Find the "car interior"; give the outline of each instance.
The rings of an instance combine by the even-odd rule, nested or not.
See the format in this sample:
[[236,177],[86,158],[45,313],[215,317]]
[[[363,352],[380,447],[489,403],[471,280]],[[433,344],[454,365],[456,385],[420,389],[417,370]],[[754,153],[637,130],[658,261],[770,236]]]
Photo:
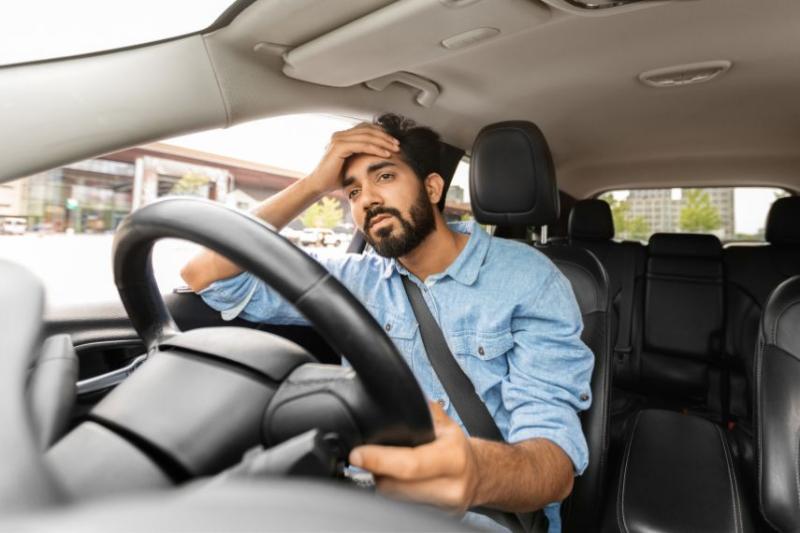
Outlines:
[[[800,130],[800,4],[787,0],[354,0],[236,0],[211,26],[186,35],[122,48],[0,66],[0,183],[139,144],[291,113],[322,112],[365,120],[392,110],[442,134],[442,175],[449,186],[460,161],[468,159],[470,203],[474,219],[500,238],[522,241],[547,255],[570,281],[583,318],[582,339],[595,356],[591,408],[580,414],[591,462],[562,506],[564,532],[800,531],[800,152],[797,141]],[[137,209],[115,230],[112,264],[119,300],[45,312],[41,282],[19,265],[0,259],[0,356],[4,466],[0,479],[0,508],[8,528],[100,526],[111,520],[137,527],[242,530],[463,530],[465,526],[431,510],[384,500],[339,479],[346,452],[362,442],[414,445],[430,441],[433,430],[424,397],[389,336],[350,293],[296,246],[253,218],[214,202],[171,197]],[[621,239],[611,206],[599,195],[622,188],[776,187],[788,193],[773,202],[764,223],[764,242],[728,242],[709,232],[656,232],[645,241]],[[160,293],[151,266],[153,244],[163,238],[185,239],[218,251],[261,278],[301,310],[314,327],[225,321],[189,290]],[[366,243],[355,234],[348,252],[363,253]]]

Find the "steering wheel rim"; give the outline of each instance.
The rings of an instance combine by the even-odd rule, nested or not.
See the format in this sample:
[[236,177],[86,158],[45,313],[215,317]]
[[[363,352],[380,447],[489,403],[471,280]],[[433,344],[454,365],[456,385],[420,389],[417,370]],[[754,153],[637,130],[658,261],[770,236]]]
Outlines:
[[192,198],[167,198],[153,203],[134,212],[124,220],[115,233],[113,248],[115,283],[132,324],[143,340],[149,354],[157,351],[163,341],[180,333],[159,291],[153,274],[151,257],[154,243],[163,238],[177,238],[197,243],[222,255],[262,280],[297,308],[325,340],[340,354],[344,354],[377,407],[394,413],[394,422],[402,424],[413,446],[433,440],[432,420],[424,396],[410,369],[383,330],[355,297],[321,265],[277,233],[272,227],[255,217],[211,201]]

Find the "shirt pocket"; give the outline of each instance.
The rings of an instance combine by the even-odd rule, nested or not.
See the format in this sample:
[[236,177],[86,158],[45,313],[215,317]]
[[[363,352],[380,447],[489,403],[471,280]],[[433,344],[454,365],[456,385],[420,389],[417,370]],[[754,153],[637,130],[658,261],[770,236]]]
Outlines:
[[383,330],[390,338],[409,364],[411,360],[417,334],[418,324],[414,321],[408,319],[399,315],[387,312],[380,307],[373,304],[366,304],[365,306],[372,315]]
[[491,389],[499,385],[508,374],[508,363],[507,354],[514,348],[514,339],[509,329],[501,332],[463,332],[451,335],[450,340],[454,355],[464,371],[473,383],[477,392],[482,398]]

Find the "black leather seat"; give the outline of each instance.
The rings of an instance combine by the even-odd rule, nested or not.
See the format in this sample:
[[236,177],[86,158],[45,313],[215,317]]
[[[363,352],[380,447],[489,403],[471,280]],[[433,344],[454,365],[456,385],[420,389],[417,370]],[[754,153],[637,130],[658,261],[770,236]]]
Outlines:
[[726,338],[727,350],[743,369],[732,384],[732,413],[747,419],[751,411],[748,399],[752,397],[752,390],[746,391],[744,382],[745,376],[750,384],[753,380],[752,370],[760,319],[768,297],[772,290],[784,280],[794,275],[800,275],[800,197],[787,197],[776,200],[771,208],[766,221],[766,239],[768,244],[763,246],[741,245],[727,246],[723,252],[727,279],[727,304],[728,328]]
[[724,284],[721,242],[714,235],[658,233],[652,236],[649,241],[645,293],[643,343],[641,358],[641,377],[643,386],[659,394],[664,399],[677,405],[687,401],[702,406],[708,399],[711,365],[721,359],[724,324]]
[[743,492],[727,437],[719,426],[705,419],[662,410],[643,410],[636,417],[622,464],[617,501],[617,519],[619,530],[625,533],[664,533],[694,531],[708,533],[738,533],[752,530],[751,514]]
[[730,245],[723,250],[727,281],[726,286],[726,310],[728,326],[726,334],[726,349],[732,363],[730,383],[730,400],[731,412],[736,422],[737,453],[744,469],[749,490],[754,494],[757,490],[753,421],[755,378],[753,370],[761,317],[771,291],[783,281],[794,275],[800,275],[800,197],[787,197],[776,200],[769,211],[766,223],[766,245]]
[[[532,122],[512,121],[488,125],[478,134],[473,147],[470,174],[470,195],[474,216],[479,223],[497,225],[496,236],[525,236],[527,226],[539,227],[555,223],[559,214],[559,199],[554,168],[548,146],[540,130]],[[590,459],[588,468],[575,482],[573,493],[562,508],[564,531],[589,531],[596,530],[603,510],[607,473],[608,435],[608,403],[611,384],[610,358],[608,281],[603,265],[589,252],[575,246],[539,246],[541,251],[550,257],[571,283],[583,316],[584,327],[582,339],[596,356],[592,381],[593,402],[590,409],[581,414],[582,427],[587,439]]]
[[612,213],[608,203],[598,199],[578,200],[571,209],[568,221],[569,244],[590,251],[600,260],[608,273],[611,304],[611,333],[613,380],[614,385],[611,401],[611,427],[610,431],[612,443],[622,441],[632,417],[643,405],[643,397],[634,392],[639,383],[639,362],[641,327],[641,306],[646,255],[645,248],[641,243],[630,241],[614,241],[615,230]]
[[781,283],[770,296],[761,321],[759,348],[755,360],[755,388],[759,502],[762,515],[772,527],[781,532],[800,532],[800,463],[797,458],[800,447],[800,275]]

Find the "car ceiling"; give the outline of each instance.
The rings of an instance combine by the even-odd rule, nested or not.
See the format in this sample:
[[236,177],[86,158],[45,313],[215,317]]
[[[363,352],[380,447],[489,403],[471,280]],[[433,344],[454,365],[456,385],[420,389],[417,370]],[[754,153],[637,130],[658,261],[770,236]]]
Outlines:
[[[799,191],[800,75],[800,3],[795,0],[679,0],[645,3],[629,8],[602,10],[605,16],[585,16],[559,9],[563,0],[365,0],[258,0],[247,6],[228,26],[185,41],[202,39],[202,46],[186,44],[174,57],[205,54],[220,96],[213,95],[208,71],[197,75],[196,113],[174,111],[171,97],[148,96],[156,112],[163,107],[171,119],[149,126],[141,120],[90,148],[98,132],[88,132],[81,148],[62,150],[47,162],[86,155],[186,131],[231,125],[263,117],[296,112],[334,112],[365,118],[392,109],[438,129],[449,143],[467,149],[480,128],[495,121],[526,119],[539,124],[551,144],[562,189],[579,198],[610,188],[700,185],[778,185]],[[668,88],[648,88],[636,78],[645,70],[713,60],[731,61],[730,71],[707,83]],[[368,89],[362,83],[394,71],[408,72],[434,82],[441,92],[429,108],[416,104],[412,88],[394,83],[381,92]],[[456,50],[444,50],[440,41],[467,30],[482,27],[499,28],[497,36]],[[8,167],[18,171],[44,165],[44,161]],[[146,68],[142,58],[135,62],[129,68]],[[177,50],[178,42],[159,45]]]

